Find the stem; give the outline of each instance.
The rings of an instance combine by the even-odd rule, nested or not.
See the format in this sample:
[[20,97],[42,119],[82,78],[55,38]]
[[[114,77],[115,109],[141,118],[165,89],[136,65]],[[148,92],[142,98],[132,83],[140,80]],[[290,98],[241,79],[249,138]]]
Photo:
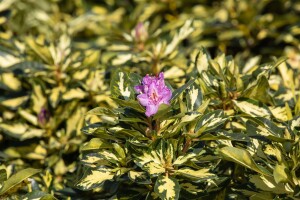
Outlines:
[[148,125],[150,130],[152,131],[153,129],[151,117],[147,117],[147,120],[148,124],[147,122]]
[[185,154],[189,148],[191,144],[191,140],[192,139],[188,138],[187,137],[186,142],[183,148],[182,153]]
[[148,132],[147,133],[146,131],[146,136],[152,140],[153,141],[157,140],[156,139],[155,135],[152,134],[152,133],[154,129],[153,128],[152,121],[152,117],[148,117],[147,119],[147,123],[150,131],[150,134],[147,134]]
[[160,135],[160,120],[158,119],[156,119],[155,124],[155,128],[157,135]]

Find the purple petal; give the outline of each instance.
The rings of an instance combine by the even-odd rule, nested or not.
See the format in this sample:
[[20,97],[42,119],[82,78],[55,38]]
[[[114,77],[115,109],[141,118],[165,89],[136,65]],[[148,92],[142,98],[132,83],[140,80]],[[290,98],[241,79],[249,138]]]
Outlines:
[[137,96],[137,98],[141,105],[146,106],[148,106],[151,102],[148,96],[146,95],[148,94],[141,94]]
[[150,84],[149,88],[148,95],[152,95],[154,93],[158,94],[159,91],[158,90],[157,86],[153,83],[151,84]]
[[171,97],[173,96],[170,95],[168,96],[163,96],[163,97],[160,102],[161,103],[168,104],[169,105]]
[[134,88],[137,92],[141,93],[137,96],[137,98],[141,105],[146,107],[146,116],[150,117],[151,116],[155,114],[158,110],[159,105],[163,104],[167,104],[171,103],[169,102],[172,97],[172,93],[170,89],[165,85],[163,71],[156,76],[152,76],[146,75],[143,79],[141,85],[135,86]]
[[152,79],[154,79],[147,74],[143,79],[142,82],[143,85],[147,85],[152,83]]
[[141,93],[143,92],[143,85],[137,85],[139,86],[135,86],[134,88],[136,92]]
[[152,104],[151,104],[147,106],[146,109],[146,113],[145,113],[147,117],[149,117],[155,114],[158,110],[158,105]]
[[160,72],[158,78],[162,80],[164,80],[164,73],[162,72]]

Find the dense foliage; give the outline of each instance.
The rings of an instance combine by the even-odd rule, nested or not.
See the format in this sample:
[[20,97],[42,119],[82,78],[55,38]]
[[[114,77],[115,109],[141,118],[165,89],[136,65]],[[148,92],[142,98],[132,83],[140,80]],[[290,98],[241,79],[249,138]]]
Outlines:
[[[29,0],[1,0],[0,5],[0,193],[0,199],[88,199],[287,199],[300,199],[300,27],[300,2],[285,0],[272,1],[244,0],[238,1],[156,0],[146,1],[130,0],[126,1],[108,0],[101,1]],[[170,88],[172,95],[159,102],[157,112],[145,113],[149,108],[141,103],[141,94],[145,90],[136,90],[147,73],[154,77],[160,73],[164,75],[166,86],[159,90],[168,96]]]

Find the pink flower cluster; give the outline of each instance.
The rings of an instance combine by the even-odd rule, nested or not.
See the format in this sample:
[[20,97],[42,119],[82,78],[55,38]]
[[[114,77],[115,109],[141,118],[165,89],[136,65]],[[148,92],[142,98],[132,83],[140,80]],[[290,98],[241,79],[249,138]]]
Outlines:
[[136,92],[140,93],[137,97],[137,98],[141,105],[145,106],[146,108],[146,116],[149,117],[153,115],[157,112],[160,105],[163,104],[169,104],[169,102],[172,96],[172,93],[170,89],[165,85],[163,72],[162,72],[157,76],[152,76],[146,75],[143,79],[141,85],[135,86],[135,88]]

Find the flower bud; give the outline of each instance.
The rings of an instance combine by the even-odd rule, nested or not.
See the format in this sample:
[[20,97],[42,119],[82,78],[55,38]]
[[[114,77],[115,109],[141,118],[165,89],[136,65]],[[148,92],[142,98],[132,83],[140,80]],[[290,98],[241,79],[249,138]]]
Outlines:
[[38,123],[42,126],[44,127],[46,125],[50,118],[50,115],[48,110],[44,108],[42,108],[38,115]]
[[135,30],[135,40],[138,42],[145,42],[148,38],[148,32],[145,26],[142,22],[140,22],[136,25]]

